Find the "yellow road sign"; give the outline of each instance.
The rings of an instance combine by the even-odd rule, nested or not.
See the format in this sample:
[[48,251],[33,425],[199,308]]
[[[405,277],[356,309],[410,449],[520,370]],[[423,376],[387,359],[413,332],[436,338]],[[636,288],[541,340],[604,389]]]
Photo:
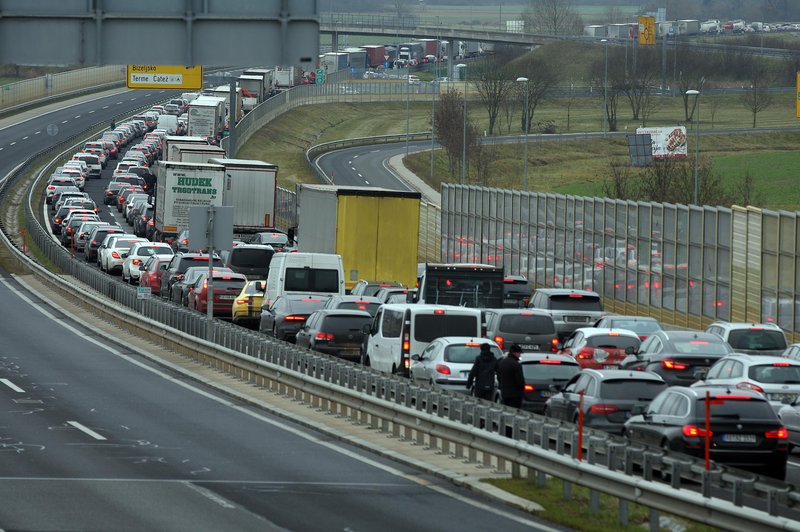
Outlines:
[[649,16],[638,16],[639,32],[639,45],[656,45],[655,17]]
[[177,89],[198,90],[203,88],[203,71],[202,66],[187,67],[176,65],[127,65],[126,86],[130,89]]

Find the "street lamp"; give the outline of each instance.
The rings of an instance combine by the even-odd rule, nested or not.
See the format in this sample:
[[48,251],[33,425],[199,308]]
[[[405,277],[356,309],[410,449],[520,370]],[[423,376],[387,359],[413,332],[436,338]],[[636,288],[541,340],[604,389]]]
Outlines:
[[461,184],[465,184],[466,180],[466,170],[467,148],[467,78],[466,73],[467,65],[462,62],[455,66],[460,69],[460,74],[464,80],[464,91],[463,114],[463,130],[462,153]]
[[410,156],[409,155],[409,140],[410,128],[409,124],[410,110],[409,106],[410,102],[411,78],[409,73],[406,82],[406,90],[407,94],[406,103],[406,141],[405,145],[406,157]]
[[524,158],[524,187],[527,192],[529,188],[528,171],[528,146],[529,124],[529,111],[528,107],[529,89],[529,79],[525,77],[518,77],[515,82],[525,82],[525,100],[524,115],[525,119],[524,124],[525,141]]
[[604,82],[603,93],[604,97],[603,120],[603,131],[605,136],[607,129],[607,114],[608,110],[607,103],[607,96],[608,74],[608,39],[601,39],[601,43],[605,43],[605,65]]
[[700,126],[699,103],[699,98],[700,92],[697,90],[691,89],[686,91],[686,96],[695,96],[696,124],[696,137],[694,175],[694,204],[698,206],[698,194],[699,190],[698,177],[699,153],[700,137]]

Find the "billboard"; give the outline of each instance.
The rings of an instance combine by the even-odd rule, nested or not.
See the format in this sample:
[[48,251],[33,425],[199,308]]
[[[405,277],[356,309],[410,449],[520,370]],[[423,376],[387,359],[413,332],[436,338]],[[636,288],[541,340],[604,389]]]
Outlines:
[[673,157],[687,157],[687,143],[686,128],[682,126],[677,127],[657,127],[637,128],[636,134],[641,135],[650,134],[652,142],[652,154],[654,159],[668,158]]

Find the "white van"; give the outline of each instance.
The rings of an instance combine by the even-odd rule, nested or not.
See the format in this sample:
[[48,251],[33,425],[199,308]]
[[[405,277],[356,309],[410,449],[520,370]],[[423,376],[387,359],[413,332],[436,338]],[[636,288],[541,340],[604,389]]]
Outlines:
[[280,296],[287,294],[308,294],[324,296],[345,295],[345,287],[342,260],[340,255],[320,253],[299,253],[278,253],[274,254],[270,263],[264,300],[264,304],[268,306]]
[[157,122],[157,128],[166,130],[168,135],[173,135],[177,132],[178,126],[178,117],[174,115],[164,114],[159,115]]
[[421,354],[428,344],[437,338],[451,336],[482,337],[481,309],[441,305],[413,304],[384,304],[376,312],[368,334],[365,330],[365,351],[362,356],[362,363],[383,372],[396,373],[408,376],[412,356]]

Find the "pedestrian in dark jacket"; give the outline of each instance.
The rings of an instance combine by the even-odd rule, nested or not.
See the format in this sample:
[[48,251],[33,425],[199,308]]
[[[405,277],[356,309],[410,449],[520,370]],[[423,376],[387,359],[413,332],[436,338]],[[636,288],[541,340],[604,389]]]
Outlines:
[[476,358],[470,371],[466,385],[468,389],[472,387],[474,382],[474,395],[479,398],[493,400],[498,361],[492,352],[489,343],[483,343],[480,347],[480,353]]
[[522,407],[522,402],[524,395],[524,388],[525,382],[522,367],[519,361],[522,351],[521,346],[514,344],[510,347],[508,355],[499,362],[497,372],[501,396],[504,404],[510,406],[518,408]]

